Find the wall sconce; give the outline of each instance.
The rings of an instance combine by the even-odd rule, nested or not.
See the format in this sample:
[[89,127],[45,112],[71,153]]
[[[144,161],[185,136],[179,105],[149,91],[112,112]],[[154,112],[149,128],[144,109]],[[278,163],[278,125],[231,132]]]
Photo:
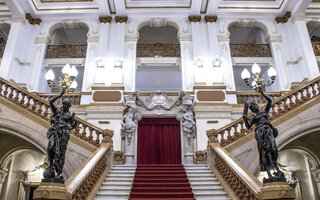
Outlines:
[[114,68],[122,68],[123,63],[123,59],[121,58],[116,58],[114,62]]
[[221,57],[217,56],[213,59],[212,63],[214,68],[221,67],[222,62],[223,64],[224,59]]
[[54,89],[59,89],[59,91],[65,90],[68,93],[72,93],[77,87],[77,83],[75,80],[75,79],[78,74],[78,72],[74,65],[71,68],[69,64],[67,64],[63,67],[62,72],[64,74],[64,78],[59,77],[58,85],[53,82],[55,76],[51,68],[46,74],[45,77],[49,86],[50,87]]
[[268,74],[269,78],[271,79],[265,82],[264,77],[264,75],[261,75],[261,69],[259,65],[255,63],[252,67],[252,78],[253,80],[251,84],[250,84],[249,80],[250,76],[250,72],[245,68],[242,72],[241,74],[241,78],[243,79],[247,86],[254,89],[257,92],[259,92],[260,88],[265,89],[266,86],[270,86],[274,83],[277,73],[275,69],[271,66],[268,70]]
[[201,68],[204,67],[202,58],[200,57],[196,57],[198,58],[195,58],[193,62],[194,66]]

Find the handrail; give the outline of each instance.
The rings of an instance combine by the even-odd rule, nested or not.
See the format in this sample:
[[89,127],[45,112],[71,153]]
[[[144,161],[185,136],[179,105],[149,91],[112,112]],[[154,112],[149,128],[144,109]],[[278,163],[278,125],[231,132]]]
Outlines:
[[68,192],[68,200],[81,200],[92,199],[88,197],[95,195],[96,191],[94,188],[98,188],[101,184],[108,171],[111,166],[112,156],[112,141],[107,143],[103,142],[100,146],[87,160],[66,182],[65,186]]
[[[305,103],[310,101],[316,97],[320,94],[320,77],[318,77],[299,87],[298,87],[274,100],[271,106],[271,111],[270,120],[273,120],[302,105]],[[217,130],[213,129],[207,131],[208,137],[216,137],[223,147],[228,145],[252,132],[252,128],[249,130],[245,128],[245,123],[242,117],[234,121],[227,125]],[[253,113],[251,113],[247,116],[249,117],[253,116]],[[266,105],[264,105],[259,108],[264,109]]]
[[[0,96],[1,96],[28,110],[49,122],[50,122],[51,118],[49,114],[50,110],[50,106],[49,103],[37,95],[30,92],[25,89],[21,88],[14,84],[0,77]],[[71,132],[76,136],[85,141],[93,145],[98,147],[101,143],[104,136],[108,134],[113,134],[113,131],[108,129],[104,130],[76,116],[75,117],[78,123],[76,130]]]
[[[81,99],[81,93],[77,92],[76,92],[69,94],[65,94],[59,99],[54,103],[57,105],[61,105],[63,100],[66,99],[66,98],[71,100],[73,106],[74,105],[80,105]],[[49,101],[55,97],[59,95],[59,93],[34,93],[36,94],[43,99],[47,101]]]
[[[256,177],[255,177],[250,173],[245,170],[245,168],[222,147],[221,147],[219,143],[209,143],[208,147],[210,152],[210,157],[208,157],[213,163],[213,168],[219,173],[219,177],[221,176],[223,180],[227,185],[233,192],[237,198],[242,199],[248,199],[257,200],[261,199],[261,195],[262,183],[258,181]],[[213,160],[214,157],[214,162]]]

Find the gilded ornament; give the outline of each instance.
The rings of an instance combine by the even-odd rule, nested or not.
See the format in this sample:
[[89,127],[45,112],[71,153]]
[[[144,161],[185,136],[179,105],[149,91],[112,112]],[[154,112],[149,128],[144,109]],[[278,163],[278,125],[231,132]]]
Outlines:
[[289,19],[291,16],[291,12],[286,12],[286,14],[282,17],[276,17],[275,20],[278,24],[281,23],[287,23]]
[[112,17],[111,16],[108,16],[104,17],[99,17],[100,24],[101,23],[110,23],[112,19]]
[[217,16],[207,16],[209,15],[205,16],[205,18],[204,18],[206,23],[210,22],[211,23],[218,21],[217,20]]
[[119,23],[126,23],[128,19],[128,17],[126,16],[116,16],[115,19],[116,22]]
[[188,18],[190,22],[196,22],[194,23],[199,22],[201,21],[201,16],[199,15],[195,16],[189,16]]
[[25,17],[31,25],[40,25],[41,21],[41,19],[39,18],[33,18],[30,13],[26,13],[25,16]]

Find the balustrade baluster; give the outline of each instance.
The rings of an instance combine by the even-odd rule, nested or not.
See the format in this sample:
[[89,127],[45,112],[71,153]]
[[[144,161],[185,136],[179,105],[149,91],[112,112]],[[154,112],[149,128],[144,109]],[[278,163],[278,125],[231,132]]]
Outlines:
[[17,90],[16,93],[16,97],[15,95],[14,101],[17,103],[19,103],[19,97],[21,93],[21,92]]
[[86,130],[87,126],[81,123],[82,125],[83,130],[82,131],[80,138],[81,138],[87,141],[86,132]]
[[2,94],[3,88],[3,84],[4,83],[0,82],[0,96],[4,96]]
[[90,126],[89,128],[89,135],[88,139],[90,143],[94,144],[93,139],[92,141],[93,137],[93,130]]
[[97,135],[95,142],[96,145],[99,145],[100,141],[100,136],[102,133],[96,131],[96,135]]
[[30,109],[30,104],[31,106],[30,102],[31,98],[30,96],[26,96],[27,100],[27,103],[25,104],[27,109],[31,110]]
[[234,130],[234,138],[236,139],[240,138],[239,132],[238,132],[237,128],[239,124],[236,124],[233,126]]
[[224,133],[226,131],[224,131],[220,133],[219,133],[221,137],[221,141],[220,139],[221,143],[221,145],[223,146],[227,146],[225,145],[227,144],[225,139],[224,138]]
[[241,125],[240,134],[241,134],[240,137],[244,137],[245,135],[244,122],[245,121],[241,121],[240,124]]
[[34,111],[35,113],[37,103],[39,102],[34,99],[32,99],[33,101],[32,108],[31,106],[32,111]]
[[4,95],[3,96],[7,97],[8,92],[7,89],[8,91],[8,86],[6,85],[5,84]]

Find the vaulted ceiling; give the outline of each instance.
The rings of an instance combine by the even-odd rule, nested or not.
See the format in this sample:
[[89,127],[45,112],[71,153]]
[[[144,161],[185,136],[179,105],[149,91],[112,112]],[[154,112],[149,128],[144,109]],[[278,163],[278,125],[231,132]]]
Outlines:
[[258,16],[262,13],[272,16],[272,17],[281,15],[288,11],[294,12],[303,11],[314,14],[320,13],[320,0],[160,0],[75,0],[0,0],[0,16],[20,15],[24,15],[24,13],[30,13],[35,16],[44,17],[55,15],[57,17],[64,17],[71,14],[77,14],[82,17],[86,17],[92,15],[107,16],[115,14],[116,15],[139,16],[160,16],[158,15],[175,16],[196,15],[203,14],[235,17],[253,15],[252,17]]

